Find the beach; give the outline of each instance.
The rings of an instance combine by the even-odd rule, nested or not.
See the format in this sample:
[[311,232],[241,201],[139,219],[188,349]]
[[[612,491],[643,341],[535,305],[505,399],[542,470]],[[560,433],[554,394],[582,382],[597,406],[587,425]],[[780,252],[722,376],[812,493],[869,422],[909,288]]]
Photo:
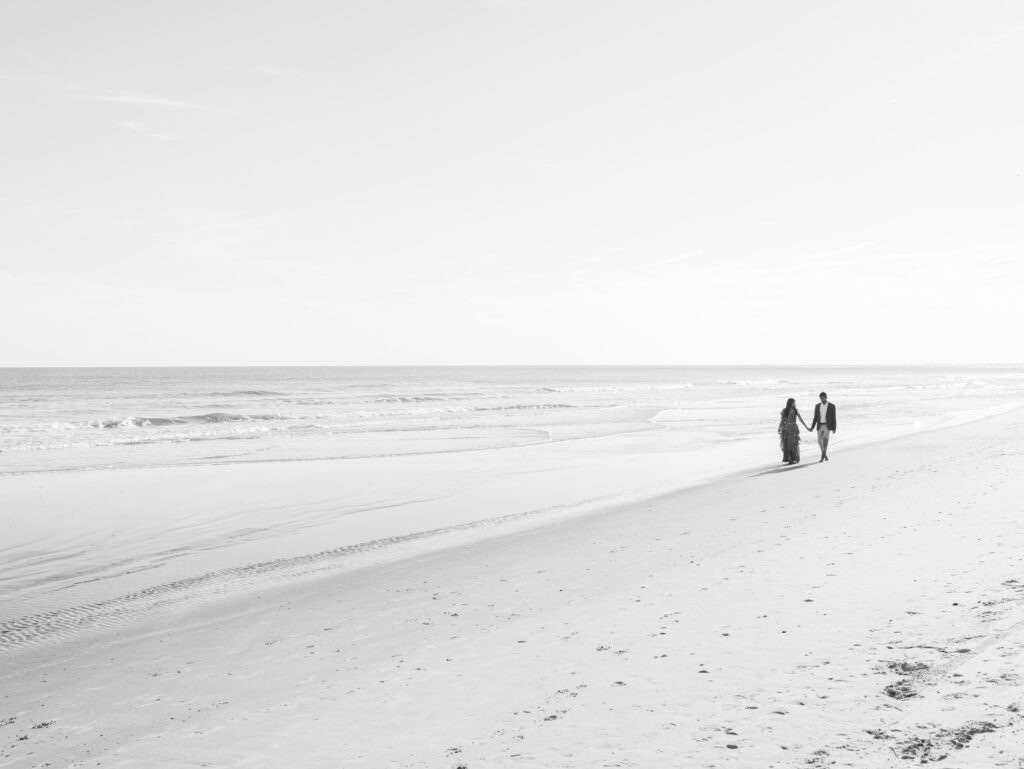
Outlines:
[[801,466],[768,464],[663,496],[481,535],[458,535],[398,558],[338,569],[324,567],[136,615],[130,622],[107,621],[5,647],[0,658],[0,766],[561,767],[596,766],[893,766],[942,760],[947,766],[1020,766],[1024,758],[1024,558],[1023,411],[830,452],[833,461],[818,465],[808,443]]
[[[0,647],[134,620],[150,612],[230,594],[246,595],[265,584],[286,581],[314,572],[362,567],[642,501],[746,470],[762,468],[776,456],[778,410],[792,394],[814,393],[824,380],[839,397],[841,426],[832,443],[837,450],[1004,413],[1024,401],[1024,371],[1013,367],[616,367],[0,369],[0,387],[11,395],[0,407],[0,629],[13,622]],[[811,401],[798,401],[811,420]]]
[[5,3],[0,7],[0,83],[5,109],[0,146],[0,398],[0,769],[882,769],[935,764],[958,769],[1024,769],[1024,363],[1008,339],[1024,325],[1024,146],[1021,142],[1024,4],[906,4],[590,2],[185,2]]

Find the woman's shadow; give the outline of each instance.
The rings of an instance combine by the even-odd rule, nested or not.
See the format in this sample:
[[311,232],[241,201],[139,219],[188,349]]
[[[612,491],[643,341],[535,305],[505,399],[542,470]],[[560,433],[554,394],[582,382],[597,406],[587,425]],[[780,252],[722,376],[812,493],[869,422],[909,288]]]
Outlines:
[[813,463],[799,463],[792,465],[786,465],[769,469],[756,473],[752,477],[756,477],[766,475],[793,471],[814,466]]

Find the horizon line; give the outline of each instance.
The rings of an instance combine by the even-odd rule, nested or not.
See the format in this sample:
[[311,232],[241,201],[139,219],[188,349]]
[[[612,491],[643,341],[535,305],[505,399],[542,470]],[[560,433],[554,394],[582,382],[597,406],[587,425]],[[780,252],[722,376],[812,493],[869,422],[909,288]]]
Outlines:
[[1024,367],[1024,362],[932,362],[909,363],[851,362],[829,363],[639,363],[486,363],[482,364],[460,363],[377,363],[370,364],[348,363],[246,364],[65,364],[1,365],[0,370],[69,369],[139,369],[198,368],[217,369],[240,368],[472,368],[698,368],[731,367],[856,368],[862,367],[887,368],[957,367],[986,367],[1003,368]]

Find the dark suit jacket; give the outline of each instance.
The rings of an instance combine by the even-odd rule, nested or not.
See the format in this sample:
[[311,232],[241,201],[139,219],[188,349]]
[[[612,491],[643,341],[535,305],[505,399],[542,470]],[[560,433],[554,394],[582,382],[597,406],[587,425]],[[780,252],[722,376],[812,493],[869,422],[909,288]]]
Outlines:
[[836,410],[835,404],[829,402],[827,406],[825,421],[820,418],[821,405],[820,401],[815,407],[811,429],[815,429],[820,424],[824,423],[830,431],[836,431],[837,427]]

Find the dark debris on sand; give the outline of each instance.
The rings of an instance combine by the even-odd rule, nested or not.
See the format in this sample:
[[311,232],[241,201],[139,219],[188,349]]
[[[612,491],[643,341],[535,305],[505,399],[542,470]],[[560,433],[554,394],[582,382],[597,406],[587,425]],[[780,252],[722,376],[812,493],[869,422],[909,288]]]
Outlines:
[[888,670],[904,675],[908,675],[922,672],[930,668],[926,663],[919,662],[898,661],[900,662],[889,662],[886,666]]
[[912,682],[907,679],[901,679],[883,688],[885,694],[894,699],[903,700],[921,696],[913,689]]
[[970,721],[955,729],[941,729],[927,737],[912,737],[898,744],[894,750],[899,758],[918,761],[920,763],[926,763],[942,761],[949,756],[951,750],[959,750],[964,748],[971,742],[975,735],[993,732],[997,728],[995,724],[985,721]]

